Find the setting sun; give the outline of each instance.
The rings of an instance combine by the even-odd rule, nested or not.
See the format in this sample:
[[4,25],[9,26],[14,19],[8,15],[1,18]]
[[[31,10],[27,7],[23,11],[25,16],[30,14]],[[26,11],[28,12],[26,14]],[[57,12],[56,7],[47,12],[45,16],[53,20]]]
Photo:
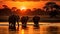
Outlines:
[[23,6],[19,9],[23,10],[26,10],[26,7]]

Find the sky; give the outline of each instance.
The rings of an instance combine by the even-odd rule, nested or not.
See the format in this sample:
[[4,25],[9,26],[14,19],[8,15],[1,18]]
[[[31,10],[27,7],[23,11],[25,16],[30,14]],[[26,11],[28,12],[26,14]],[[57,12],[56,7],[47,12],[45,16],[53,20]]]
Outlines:
[[[30,9],[37,8],[41,8],[42,9],[45,5],[47,2],[50,2],[48,1],[35,1],[35,2],[31,0],[29,1],[24,0],[23,2],[19,2],[22,0],[18,1],[14,1],[8,0],[10,1],[6,0],[0,0],[0,6],[5,4],[6,5],[11,8],[13,7],[17,7],[19,9],[23,8]],[[55,2],[59,5],[60,1],[52,1]]]

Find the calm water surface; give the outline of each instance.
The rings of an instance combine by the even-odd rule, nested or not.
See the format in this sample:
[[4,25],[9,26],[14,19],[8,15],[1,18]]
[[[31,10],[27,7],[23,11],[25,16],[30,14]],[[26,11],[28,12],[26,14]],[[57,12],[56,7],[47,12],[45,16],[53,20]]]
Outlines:
[[[4,23],[0,22],[0,34],[60,34],[60,23],[38,23],[40,24],[39,27],[41,28],[37,29],[34,29],[33,23],[28,23],[27,26],[29,28],[23,29],[22,30],[21,23],[19,28],[20,29],[18,29],[15,31],[9,31],[8,26],[9,28],[8,23],[2,22]],[[5,24],[6,24],[6,25],[5,26]],[[49,29],[49,27],[50,27],[50,28]]]

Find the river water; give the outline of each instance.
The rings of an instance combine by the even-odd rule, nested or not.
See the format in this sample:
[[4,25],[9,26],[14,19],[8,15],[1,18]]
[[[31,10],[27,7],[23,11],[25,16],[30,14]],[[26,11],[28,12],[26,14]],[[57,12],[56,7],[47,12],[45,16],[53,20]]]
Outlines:
[[[60,23],[56,22],[58,23],[50,23],[44,22],[40,22],[39,25],[40,28],[38,29],[34,29],[34,25],[33,27],[34,24],[31,22],[27,23],[27,27],[29,28],[23,29],[22,28],[21,24],[22,26],[21,22],[19,28],[15,31],[9,31],[8,26],[9,28],[8,24],[9,26],[8,22],[0,22],[0,34],[59,34],[60,32]],[[51,28],[51,32],[50,30]],[[50,27],[50,28],[49,29],[49,27]]]

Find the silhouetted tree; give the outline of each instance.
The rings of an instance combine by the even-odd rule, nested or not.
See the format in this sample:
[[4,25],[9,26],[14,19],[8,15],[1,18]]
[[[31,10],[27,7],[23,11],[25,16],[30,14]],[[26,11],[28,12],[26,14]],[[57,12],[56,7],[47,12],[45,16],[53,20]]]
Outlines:
[[38,10],[37,8],[35,14],[40,15],[41,12],[42,14],[41,10],[42,11],[39,7]]
[[46,9],[46,14],[50,12],[47,11],[53,11],[57,10],[57,13],[59,9],[59,5],[58,5],[54,2],[47,2],[44,7],[45,11]]
[[35,15],[36,11],[36,8],[33,8],[32,11],[32,15]]
[[11,11],[12,9],[12,13],[16,14],[17,10],[16,12],[17,8],[16,7],[12,7]]
[[4,16],[9,15],[12,13],[10,8],[6,5],[2,5],[3,7],[3,9],[1,9],[2,13],[2,15],[6,15]]
[[21,10],[19,9],[17,9],[16,12],[17,15],[21,15]]
[[31,15],[32,14],[31,9],[27,9],[26,11],[26,15]]
[[48,9],[54,10],[52,9],[56,7],[53,6],[58,5],[54,2],[47,2],[44,7],[45,10],[48,11],[50,10]]

